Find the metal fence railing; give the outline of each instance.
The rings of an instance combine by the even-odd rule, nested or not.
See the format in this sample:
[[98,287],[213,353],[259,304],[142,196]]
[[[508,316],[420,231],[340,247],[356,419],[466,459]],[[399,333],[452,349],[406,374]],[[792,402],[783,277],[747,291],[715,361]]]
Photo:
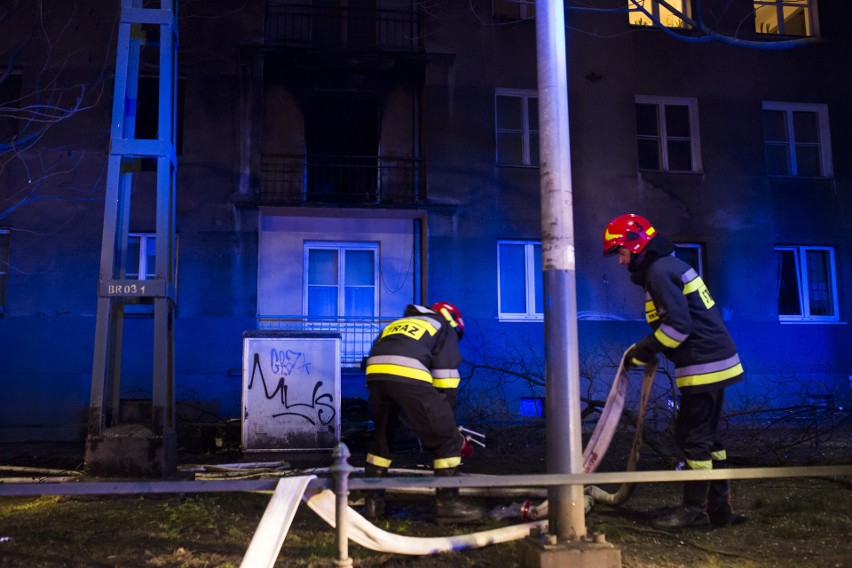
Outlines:
[[288,3],[281,0],[268,0],[266,12],[265,39],[267,43],[296,47],[327,49],[372,50],[414,52],[423,50],[424,44],[421,32],[422,14],[415,7],[418,3],[412,3],[412,10],[396,10],[346,7]]
[[260,199],[267,203],[325,203],[414,205],[424,202],[421,161],[411,158],[384,156],[341,156],[265,154],[262,157]]
[[382,319],[378,318],[310,318],[299,316],[275,315],[257,315],[258,329],[267,330],[289,330],[339,332],[341,336],[341,366],[346,367],[359,367],[363,357],[367,356],[374,340],[383,327],[391,322],[393,318]]

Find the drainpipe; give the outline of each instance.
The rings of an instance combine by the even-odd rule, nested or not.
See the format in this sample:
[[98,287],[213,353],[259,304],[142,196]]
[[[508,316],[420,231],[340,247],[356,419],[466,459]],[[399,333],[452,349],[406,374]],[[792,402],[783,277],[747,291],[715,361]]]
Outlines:
[[[539,108],[542,261],[544,292],[546,387],[546,453],[548,473],[582,474],[582,445],[580,411],[574,233],[572,197],[564,5],[561,0],[536,0],[536,31]],[[550,487],[548,496],[549,508],[548,518],[550,534],[561,540],[578,540],[586,535],[582,484]]]

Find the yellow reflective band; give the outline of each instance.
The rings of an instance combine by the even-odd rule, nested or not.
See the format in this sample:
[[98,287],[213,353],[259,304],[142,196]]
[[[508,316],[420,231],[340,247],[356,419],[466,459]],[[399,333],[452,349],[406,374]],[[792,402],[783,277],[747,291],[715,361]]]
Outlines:
[[670,337],[663,332],[662,328],[658,328],[654,333],[655,338],[663,345],[668,348],[675,348],[679,346],[682,342]]
[[433,469],[437,470],[440,469],[447,469],[456,467],[461,464],[461,457],[453,457],[447,458],[435,459],[433,463]]
[[686,462],[690,469],[695,470],[712,470],[712,461],[709,460],[695,461],[687,459]]
[[430,383],[434,380],[428,371],[398,365],[388,364],[373,364],[367,366],[366,375],[377,374],[384,374],[419,380]]
[[726,454],[726,450],[723,450],[719,451],[711,452],[711,459],[714,461],[725,461],[727,458]]
[[646,321],[649,323],[655,321],[659,319],[657,312],[656,307],[652,300],[646,300],[645,305],[645,311]]
[[366,462],[379,467],[385,468],[389,468],[392,462],[392,460],[384,458],[368,453],[366,458]]
[[741,374],[744,372],[741,364],[737,364],[731,368],[716,372],[703,374],[679,377],[676,380],[678,388],[710,384],[723,381]]
[[432,384],[436,388],[457,388],[460,382],[460,378],[433,378]]
[[709,309],[715,305],[715,302],[709,292],[709,290],[700,277],[697,277],[685,284],[682,294],[687,295],[694,292],[698,292],[700,297],[704,304],[706,309]]
[[649,237],[653,236],[656,232],[656,230],[652,227],[648,227],[646,231],[646,235]]
[[397,334],[402,334],[417,340],[421,339],[426,332],[433,336],[437,333],[437,328],[432,324],[424,319],[409,318],[397,320],[388,325],[383,331],[381,337]]

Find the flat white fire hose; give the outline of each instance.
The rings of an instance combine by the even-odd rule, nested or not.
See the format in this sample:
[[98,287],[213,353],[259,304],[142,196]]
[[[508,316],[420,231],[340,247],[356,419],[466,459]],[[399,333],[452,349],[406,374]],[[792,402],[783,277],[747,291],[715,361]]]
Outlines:
[[[618,427],[625,403],[628,383],[628,369],[622,357],[613,383],[599,419],[584,451],[583,473],[590,473],[595,471],[606,452]],[[626,471],[635,471],[642,443],[642,434],[644,426],[644,417],[658,364],[657,358],[645,366],[636,430]],[[585,509],[587,514],[595,502],[611,505],[619,505],[625,502],[632,494],[635,484],[624,483],[616,492],[611,494],[596,486],[590,486],[585,489]],[[548,502],[544,501],[535,506],[530,501],[515,503],[508,507],[497,507],[490,513],[493,518],[516,516],[524,520],[532,520],[546,516],[548,512]]]
[[[332,527],[336,527],[336,497],[331,490],[308,489],[308,483],[317,476],[307,475],[280,479],[241,564],[241,568],[273,567],[301,499],[319,516]],[[348,533],[350,540],[366,548],[381,552],[410,555],[428,555],[457,550],[476,548],[518,540],[528,535],[533,528],[546,530],[548,522],[535,520],[492,530],[463,535],[421,538],[393,534],[378,528],[350,507],[347,511]],[[619,423],[625,403],[628,379],[623,357],[600,418],[584,451],[583,473],[594,472],[609,446]],[[644,415],[657,366],[655,361],[645,367],[637,428],[627,470],[634,470],[641,446]],[[632,494],[633,484],[623,484],[615,494],[610,494],[593,485],[586,489],[586,512],[594,501],[620,505]],[[547,516],[547,500],[535,507],[528,501],[512,508],[513,513],[502,517],[519,515],[523,521]]]
[[[427,538],[403,536],[387,532],[375,526],[350,507],[347,512],[350,539],[360,545],[372,550],[389,553],[411,555],[427,555],[456,550],[475,548],[517,540],[528,536],[532,528],[546,528],[547,521],[529,522],[470,534]],[[314,490],[308,489],[301,498],[311,509],[331,526],[335,527],[335,494],[330,490]]]

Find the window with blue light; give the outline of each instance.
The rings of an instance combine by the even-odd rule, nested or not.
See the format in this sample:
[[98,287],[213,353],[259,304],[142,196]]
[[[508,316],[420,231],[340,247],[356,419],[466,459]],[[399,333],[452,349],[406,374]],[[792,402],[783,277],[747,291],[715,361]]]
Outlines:
[[305,261],[304,304],[305,314],[311,317],[324,318],[348,317],[355,318],[373,318],[377,312],[376,308],[378,300],[378,243],[364,243],[354,242],[340,243],[310,242],[305,244]]
[[767,175],[772,176],[815,178],[831,177],[833,173],[827,106],[823,104],[763,102],[763,125]]
[[513,241],[505,240],[498,242],[498,316],[501,321],[526,320],[543,320],[543,289],[542,278],[541,245],[539,241]]
[[683,19],[683,15],[689,16],[687,11],[689,6],[687,0],[666,0],[667,5],[674,8],[674,12],[657,0],[626,0],[629,24],[636,26],[662,26],[670,28],[683,28],[687,27]]
[[495,93],[495,124],[496,146],[496,161],[497,165],[537,167],[539,163],[538,99],[535,90],[497,89]]
[[519,415],[522,417],[544,417],[544,397],[521,397],[519,403]]
[[698,123],[697,99],[691,98],[636,96],[635,101],[638,166],[640,170],[698,173],[701,169]]
[[156,242],[154,234],[138,233],[131,233],[128,237],[126,273],[126,278],[145,280],[155,278],[156,274]]
[[811,246],[776,246],[775,250],[776,262],[776,281],[779,319],[783,322],[831,322],[839,320],[834,251],[833,247]]

